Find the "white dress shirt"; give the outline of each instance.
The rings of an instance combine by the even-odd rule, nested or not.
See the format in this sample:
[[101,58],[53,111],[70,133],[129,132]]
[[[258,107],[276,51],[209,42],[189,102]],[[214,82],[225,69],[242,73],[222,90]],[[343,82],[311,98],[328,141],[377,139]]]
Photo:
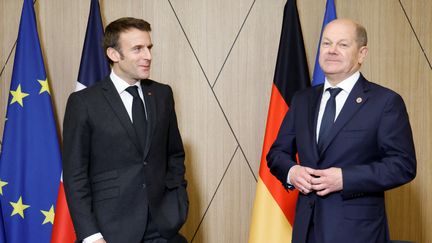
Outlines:
[[321,99],[319,110],[316,131],[316,141],[318,142],[320,128],[323,115],[327,102],[330,97],[330,92],[326,90],[329,88],[341,88],[342,90],[335,98],[336,107],[335,116],[335,122],[349,94],[360,76],[360,74],[358,71],[352,75],[335,86],[332,86],[326,78],[325,79],[322,98]]
[[[123,103],[132,122],[133,122],[132,111],[133,96],[128,92],[125,89],[132,85],[129,84],[114,73],[112,69],[110,76],[111,79],[117,91],[118,92]],[[103,238],[102,234],[99,232],[85,238],[82,243],[92,243],[95,241]],[[144,102],[142,89],[139,81],[134,84],[138,87],[138,92],[141,99],[143,100],[146,116],[147,118],[147,112],[145,102]]]
[[[321,100],[319,110],[316,131],[316,142],[318,142],[319,134],[319,130],[321,126],[321,123],[326,104],[330,96],[330,92],[326,88],[341,88],[342,90],[335,98],[336,107],[335,116],[335,122],[349,94],[354,86],[358,80],[360,76],[360,72],[358,71],[339,83],[335,86],[332,86],[329,81],[325,77],[325,81]],[[287,179],[287,183],[291,185],[290,180],[290,176],[291,168],[288,173]]]
[[[116,89],[119,94],[122,101],[128,113],[131,120],[132,121],[133,121],[132,114],[132,110],[133,96],[128,92],[125,90],[131,85],[119,77],[114,73],[114,70],[112,70],[110,76],[111,79]],[[139,81],[137,81],[134,85],[138,87],[138,93],[144,104],[145,112],[147,118],[147,113],[146,106],[145,102],[143,98],[143,92]]]

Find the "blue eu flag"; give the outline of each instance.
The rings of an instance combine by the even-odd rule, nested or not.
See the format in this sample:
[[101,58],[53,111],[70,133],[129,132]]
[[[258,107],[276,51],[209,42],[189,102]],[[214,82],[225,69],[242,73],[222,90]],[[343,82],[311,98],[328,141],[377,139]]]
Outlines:
[[14,63],[3,136],[2,151],[0,155],[0,242],[13,243],[45,243],[50,242],[52,226],[54,219],[54,213],[61,172],[61,159],[56,125],[52,108],[51,95],[43,61],[37,29],[34,9],[32,0],[24,0],[20,23]]

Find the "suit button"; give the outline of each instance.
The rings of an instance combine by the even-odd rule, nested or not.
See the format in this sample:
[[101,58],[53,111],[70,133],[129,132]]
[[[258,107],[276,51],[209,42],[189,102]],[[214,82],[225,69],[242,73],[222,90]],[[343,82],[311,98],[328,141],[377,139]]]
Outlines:
[[142,184],[142,188],[145,189],[146,188],[146,184],[144,184],[146,183]]
[[143,163],[144,166],[147,166],[148,163],[145,161]]

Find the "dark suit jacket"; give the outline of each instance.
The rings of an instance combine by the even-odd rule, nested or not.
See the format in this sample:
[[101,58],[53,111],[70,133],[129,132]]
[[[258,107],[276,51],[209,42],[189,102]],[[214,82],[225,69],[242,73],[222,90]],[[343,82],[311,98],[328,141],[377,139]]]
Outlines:
[[416,176],[416,161],[411,129],[405,106],[401,97],[393,91],[368,81],[361,76],[350,93],[336,121],[322,152],[318,151],[316,140],[316,130],[319,105],[323,89],[323,85],[311,88],[298,92],[292,100],[289,111],[284,119],[277,138],[267,156],[268,166],[273,174],[288,188],[286,180],[289,169],[296,164],[295,157],[298,152],[300,164],[311,168],[324,169],[332,167],[342,167],[343,181],[343,190],[321,197],[312,192],[308,195],[299,194],[296,209],[295,220],[293,228],[293,243],[305,242],[309,225],[312,219],[315,225],[317,241],[321,243],[357,243],[387,242],[389,238],[388,228],[384,202],[384,191],[394,188],[410,181]]
[[140,147],[134,128],[120,97],[111,80],[107,78],[91,87],[70,95],[65,113],[63,139],[63,177],[67,200],[77,236],[78,241],[100,231],[108,242],[139,242],[144,235],[149,210],[161,234],[168,238],[175,234],[183,224],[186,218],[188,203],[185,178],[184,150],[177,124],[172,91],[170,87],[150,80],[141,81],[148,117],[147,142],[145,148]]

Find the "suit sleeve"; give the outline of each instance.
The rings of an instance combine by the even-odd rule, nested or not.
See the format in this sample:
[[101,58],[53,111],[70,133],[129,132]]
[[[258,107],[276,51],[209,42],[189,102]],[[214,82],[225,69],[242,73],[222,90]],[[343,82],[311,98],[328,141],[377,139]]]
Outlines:
[[169,189],[177,188],[181,186],[186,187],[185,172],[185,163],[184,165],[185,158],[185,154],[180,132],[179,132],[177,120],[173,95],[171,88],[169,88],[169,100],[170,106],[169,117],[169,123],[167,155],[168,160],[167,163],[167,169],[166,184]]
[[291,107],[286,114],[279,130],[277,137],[275,141],[271,147],[266,157],[267,161],[267,166],[269,167],[270,171],[282,184],[286,189],[293,189],[293,187],[287,183],[287,178],[289,170],[292,166],[296,165],[296,156],[297,152],[296,141],[295,118],[296,102],[296,96],[294,96],[291,103]]
[[67,202],[74,225],[78,241],[95,233],[100,232],[97,226],[96,220],[91,208],[92,201],[91,196],[91,190],[89,180],[90,144],[91,134],[91,128],[88,119],[88,112],[85,104],[77,93],[73,93],[69,97],[66,108],[64,120],[63,135],[63,178]]
[[397,187],[410,181],[416,176],[416,159],[412,133],[407,112],[403,101],[401,97],[393,92],[387,100],[377,131],[377,136],[376,140],[380,155],[378,159],[367,164],[355,165],[343,168],[343,197],[350,197],[350,195],[366,192],[382,192]]

